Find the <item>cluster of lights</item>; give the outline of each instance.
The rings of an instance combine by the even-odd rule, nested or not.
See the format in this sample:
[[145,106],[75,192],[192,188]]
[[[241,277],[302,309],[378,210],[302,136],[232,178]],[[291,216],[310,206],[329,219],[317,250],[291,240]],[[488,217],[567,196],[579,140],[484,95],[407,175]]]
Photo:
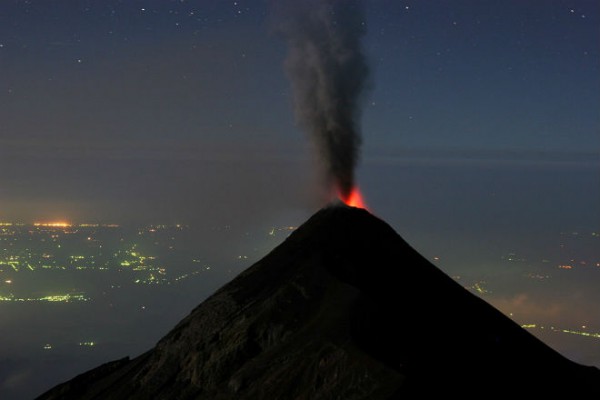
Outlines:
[[[133,275],[130,279],[130,283],[156,286],[173,284],[211,269],[201,261],[194,259],[199,268],[195,271],[172,278],[168,277],[166,267],[158,264],[157,257],[148,254],[134,242],[124,248],[119,245],[112,251],[103,250],[102,235],[97,236],[97,228],[118,228],[117,224],[75,224],[65,221],[42,221],[27,225],[8,222],[0,222],[0,235],[3,241],[11,241],[4,250],[0,255],[0,273],[45,270],[113,270]],[[0,291],[0,302],[22,303],[27,302],[65,303],[74,302],[86,302],[92,300],[81,292],[72,292],[67,294],[35,295],[14,292],[10,291]],[[98,252],[82,253],[79,247],[72,248],[68,243],[81,243],[78,236],[66,243],[62,243],[64,234],[81,235],[81,240],[85,240],[85,248]],[[155,225],[147,228],[144,233],[175,229],[181,230],[187,228],[183,225],[172,226],[162,225]],[[2,286],[5,290],[13,287],[14,277],[2,276]],[[295,230],[292,226],[274,228],[273,232]],[[40,247],[39,251],[33,250],[31,241],[36,241]],[[176,240],[172,234],[169,240]],[[121,237],[120,244],[125,241]],[[248,258],[243,255],[240,259]],[[61,244],[65,248],[61,251]],[[154,240],[155,245],[160,244]],[[16,241],[16,246],[11,242]]]
[[[170,284],[169,280],[163,277],[166,275],[166,268],[149,264],[148,261],[155,261],[157,257],[144,255],[137,249],[137,245],[135,244],[128,250],[124,251],[125,258],[118,262],[120,266],[133,271],[142,271],[149,272],[147,276],[135,279],[133,282],[137,284],[155,285],[164,284]],[[115,253],[115,258],[119,256],[121,252]]]
[[476,291],[477,293],[482,294],[486,294],[493,293],[489,290],[487,289],[482,285],[486,283],[485,281],[481,281],[473,284],[470,288],[471,289]]
[[0,295],[0,301],[9,302],[64,302],[85,301],[89,301],[89,298],[82,294],[72,294],[50,295],[41,297],[33,298],[24,298],[16,297],[11,294],[7,296]]
[[600,338],[600,333],[589,332],[581,331],[570,330],[566,329],[561,329],[563,330],[555,330],[557,331],[565,333],[574,334],[582,336],[597,338]]
[[[564,329],[556,328],[552,326],[548,329],[554,332],[572,334],[580,336],[595,338],[600,339],[600,333],[596,332],[578,331],[580,330]],[[546,328],[543,326],[539,326],[536,324],[524,324],[520,327],[527,329],[534,329],[538,328],[542,330]],[[586,328],[586,326],[582,326],[582,330]]]
[[157,277],[152,273],[151,273],[145,278],[139,278],[134,281],[134,283],[139,284],[155,285],[162,284],[170,284],[169,280],[165,279],[166,278]]
[[[196,274],[187,274],[176,279],[167,279],[167,269],[161,265],[156,265],[156,257],[141,252],[136,243],[127,248],[115,251],[110,258],[102,262],[93,254],[83,255],[79,253],[68,255],[55,255],[52,250],[37,254],[28,247],[15,254],[13,250],[0,259],[0,272],[4,272],[3,265],[16,272],[26,269],[33,271],[39,269],[80,270],[106,270],[120,267],[124,270],[143,273],[132,278],[132,283],[152,285],[169,284]],[[71,232],[72,227],[90,228],[105,227],[119,227],[115,225],[83,224],[76,225],[61,221],[55,222],[36,222],[35,226],[39,229],[29,229],[29,234],[41,234],[39,241],[44,242],[54,242],[55,248],[59,249],[61,237],[58,233],[79,233],[78,229]],[[52,301],[56,302],[79,301],[86,300],[72,296],[49,296],[42,298],[33,298],[3,293],[0,301],[24,302],[29,301]],[[13,236],[21,231],[9,228],[14,224],[5,223],[7,227],[1,228]],[[169,229],[173,228],[166,225],[156,225],[149,228],[150,231]],[[86,231],[84,235],[88,242],[93,239]],[[184,229],[184,225],[176,225],[175,229]],[[293,229],[293,227],[286,227],[279,230]],[[172,236],[170,240],[176,240]],[[200,262],[198,259],[192,262]],[[97,247],[101,249],[102,245]]]
[[[97,345],[97,342],[93,341],[82,341],[84,342],[79,342],[78,345],[82,347],[93,347]],[[47,343],[42,347],[45,350],[52,350],[53,348],[53,346],[51,344]]]
[[67,222],[58,221],[56,222],[35,222],[33,225],[36,227],[46,227],[59,228],[63,228],[72,227],[73,225]]
[[[176,282],[181,281],[181,280],[189,278],[191,276],[199,274],[202,271],[195,271],[189,274],[184,274],[177,277],[172,281]],[[206,267],[206,269],[210,269],[210,267]]]
[[[63,228],[77,227],[84,228],[94,228],[98,227],[109,228],[117,228],[121,225],[115,224],[104,224],[88,223],[74,224],[64,221],[53,221],[51,222],[34,222],[33,225],[35,227]],[[22,226],[25,224],[16,224],[8,222],[0,222],[0,226],[11,226],[15,225]]]
[[289,232],[293,231],[297,229],[297,227],[293,226],[285,226],[283,227],[278,227],[280,228],[272,227],[271,229],[268,234],[270,235],[268,236],[275,236],[278,231]]

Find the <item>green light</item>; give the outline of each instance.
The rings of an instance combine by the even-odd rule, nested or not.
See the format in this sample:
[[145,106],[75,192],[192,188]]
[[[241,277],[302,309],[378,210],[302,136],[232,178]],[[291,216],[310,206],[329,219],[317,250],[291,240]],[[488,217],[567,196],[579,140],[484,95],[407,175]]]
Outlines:
[[61,302],[84,301],[88,301],[91,299],[82,294],[69,294],[51,295],[35,298],[16,298],[12,293],[8,296],[0,296],[0,301],[21,302]]

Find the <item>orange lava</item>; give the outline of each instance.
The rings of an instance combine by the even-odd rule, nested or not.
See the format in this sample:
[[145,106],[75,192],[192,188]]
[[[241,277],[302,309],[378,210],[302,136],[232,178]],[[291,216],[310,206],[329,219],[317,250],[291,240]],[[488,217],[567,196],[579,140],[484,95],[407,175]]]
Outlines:
[[340,196],[340,199],[347,205],[353,207],[367,209],[367,206],[359,189],[355,186],[347,197],[344,198]]

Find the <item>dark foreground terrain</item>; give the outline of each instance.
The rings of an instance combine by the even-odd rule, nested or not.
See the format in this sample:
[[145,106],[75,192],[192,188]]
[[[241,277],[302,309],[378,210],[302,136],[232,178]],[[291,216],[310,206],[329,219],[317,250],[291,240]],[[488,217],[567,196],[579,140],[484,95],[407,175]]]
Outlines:
[[571,362],[548,347],[484,301],[471,294],[422,257],[386,224],[364,210],[342,206],[333,206],[319,211],[278,247],[198,306],[152,349],[132,360],[126,358],[102,365],[48,391],[38,399],[386,399],[417,398],[440,391],[465,398],[528,395],[600,395],[600,371]]

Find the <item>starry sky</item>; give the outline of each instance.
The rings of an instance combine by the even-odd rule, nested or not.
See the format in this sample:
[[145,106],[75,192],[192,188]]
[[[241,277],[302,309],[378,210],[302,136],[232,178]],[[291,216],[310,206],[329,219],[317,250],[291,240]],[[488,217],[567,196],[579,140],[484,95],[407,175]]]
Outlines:
[[[256,238],[248,232],[267,232],[275,226],[298,226],[325,203],[314,148],[294,116],[293,93],[283,65],[288,53],[285,39],[275,28],[279,21],[271,0],[0,0],[0,221],[25,222],[65,220],[75,223],[160,224],[186,223],[204,232],[193,242],[227,258],[238,245],[213,238],[213,227],[224,228],[237,240]],[[600,221],[600,1],[591,0],[365,0],[364,50],[370,69],[369,90],[364,99],[360,124],[363,142],[356,176],[371,211],[389,223],[405,240],[449,275],[486,280],[495,291],[484,298],[516,321],[568,327],[586,325],[591,332],[600,332],[597,305],[600,301],[597,270],[562,276],[550,264],[551,283],[525,280],[521,264],[506,264],[514,253],[534,263],[563,252],[565,238],[584,237],[568,258],[599,262],[597,241]],[[577,342],[546,336],[556,348],[580,362],[600,366],[599,342]],[[202,282],[168,311],[173,319],[196,304],[198,296],[210,294]],[[41,317],[30,318],[19,310],[11,331],[22,335],[23,320],[35,325],[49,316],[79,321],[68,314],[49,314],[42,307]],[[423,282],[426,298],[439,301]],[[135,296],[126,296],[127,303],[135,304]],[[231,278],[222,272],[220,283]]]
[[[29,221],[43,219],[167,222],[213,218],[217,222],[235,219],[259,218],[296,209],[317,209],[320,199],[314,194],[317,180],[311,146],[295,122],[290,85],[283,68],[287,45],[272,27],[276,24],[270,1],[1,1],[0,7],[0,219]],[[597,162],[600,145],[600,4],[595,1],[396,1],[374,0],[366,2],[364,49],[371,67],[371,89],[365,99],[362,117],[363,146],[360,167],[386,160],[438,158],[522,159]],[[370,179],[366,171],[359,178]]]

